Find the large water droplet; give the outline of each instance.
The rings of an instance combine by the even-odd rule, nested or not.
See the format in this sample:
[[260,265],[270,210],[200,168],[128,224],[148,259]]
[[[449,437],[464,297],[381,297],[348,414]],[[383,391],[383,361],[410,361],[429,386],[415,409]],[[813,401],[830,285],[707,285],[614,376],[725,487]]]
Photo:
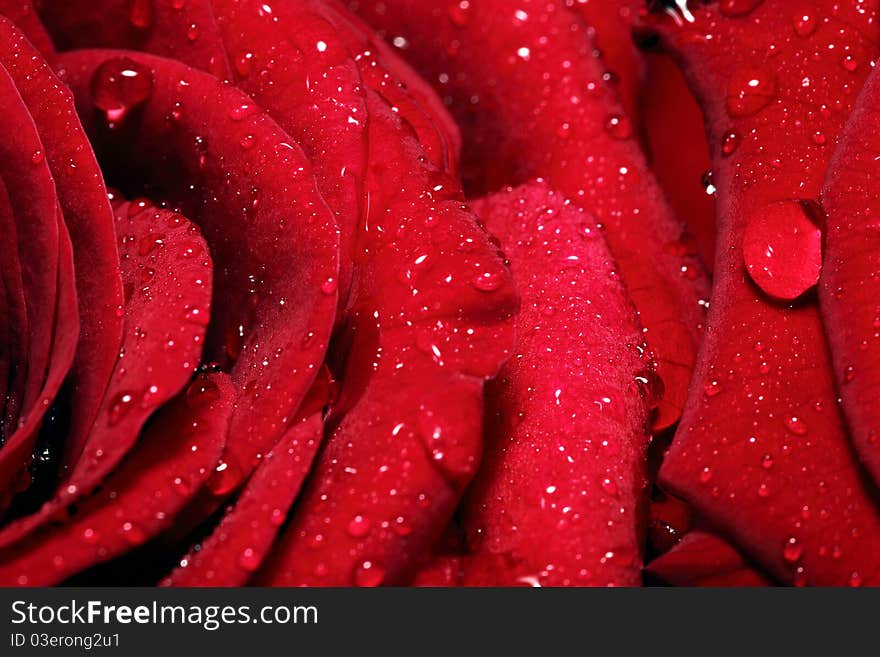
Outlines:
[[127,57],[115,57],[107,60],[96,69],[92,77],[90,87],[92,104],[105,113],[109,121],[119,121],[128,113],[148,101],[152,95],[153,85],[153,77],[150,69]]
[[812,207],[800,201],[785,201],[764,206],[748,215],[743,242],[743,257],[746,268],[754,283],[770,296],[783,300],[794,300],[817,284],[822,264],[822,231],[818,224],[819,219]]

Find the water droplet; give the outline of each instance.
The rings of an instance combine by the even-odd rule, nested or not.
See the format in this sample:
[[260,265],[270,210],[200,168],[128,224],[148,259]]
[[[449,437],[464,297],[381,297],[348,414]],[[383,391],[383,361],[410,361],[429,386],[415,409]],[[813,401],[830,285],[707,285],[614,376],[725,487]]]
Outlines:
[[335,278],[329,278],[321,284],[321,292],[327,295],[331,295],[335,293],[338,288],[338,284]]
[[740,17],[748,14],[762,4],[763,0],[722,0],[719,4],[719,9],[722,14],[729,17]]
[[284,523],[286,516],[283,510],[279,508],[276,508],[271,511],[269,519],[270,524],[275,527],[280,527]]
[[710,467],[706,466],[699,472],[699,479],[700,483],[705,484],[711,480],[712,476],[712,472]]
[[785,418],[785,426],[791,433],[798,436],[802,436],[808,434],[808,428],[805,422],[800,418],[796,416],[789,416]]
[[448,10],[448,14],[449,18],[453,24],[459,27],[465,27],[470,20],[472,12],[472,6],[470,0],[461,0],[452,3]]
[[372,561],[367,560],[362,562],[355,568],[354,579],[355,584],[360,587],[378,587],[383,581],[386,574],[384,569],[380,566]]
[[633,134],[632,124],[626,116],[619,114],[612,114],[607,119],[605,123],[605,131],[615,139],[620,140],[629,139]]
[[618,491],[618,487],[616,483],[612,480],[608,478],[602,479],[601,486],[602,490],[606,493],[613,496],[617,495]]
[[82,540],[87,543],[92,545],[98,542],[100,538],[100,535],[98,531],[92,528],[87,528],[82,531],[81,536]]
[[765,206],[753,212],[747,219],[743,243],[743,257],[748,272],[755,284],[770,296],[784,300],[794,300],[817,284],[822,264],[822,233],[815,213],[805,203],[798,201],[784,201]]
[[195,325],[204,327],[209,324],[209,314],[203,310],[197,307],[186,307],[184,315],[185,320]]
[[221,392],[216,382],[210,377],[203,375],[199,375],[188,387],[186,393],[186,403],[192,407],[211,403],[220,398]]
[[723,157],[729,157],[737,150],[740,140],[738,133],[735,130],[731,129],[726,131],[722,137],[721,146],[721,152]]
[[808,37],[814,32],[818,24],[815,14],[813,14],[802,11],[795,14],[793,22],[794,29],[796,34],[801,37]]
[[165,235],[156,233],[149,233],[140,239],[138,246],[138,253],[142,256],[146,256],[153,252],[158,248],[164,245]]
[[106,114],[108,121],[115,122],[121,120],[129,112],[147,102],[151,98],[153,87],[153,77],[150,69],[127,57],[115,57],[107,60],[96,69],[91,80],[90,91],[93,105]]
[[243,105],[238,105],[229,110],[229,117],[234,121],[239,122],[254,114],[257,110],[255,105],[251,104],[241,104]]
[[46,159],[42,150],[38,149],[32,154],[31,161],[34,165],[39,165]]
[[133,407],[134,395],[130,392],[120,392],[113,397],[108,414],[108,426],[114,426],[120,422],[131,409]]
[[131,0],[129,7],[128,19],[131,25],[140,29],[148,29],[153,25],[154,17],[154,11],[153,0]]
[[253,548],[248,547],[243,550],[239,557],[238,563],[242,569],[248,572],[254,572],[259,567],[260,563],[259,557]]
[[234,59],[234,67],[236,71],[241,78],[248,78],[251,74],[254,66],[253,53],[249,52],[244,52]]
[[208,487],[216,496],[223,496],[235,489],[240,482],[242,477],[242,470],[231,460],[229,461],[221,461],[206,483]]
[[485,292],[492,292],[496,290],[500,287],[502,279],[500,274],[494,272],[484,271],[475,276],[472,282],[474,287],[479,290]]
[[803,549],[795,537],[790,537],[786,542],[783,551],[783,558],[790,563],[795,563],[800,559],[803,553]]
[[363,515],[358,514],[351,520],[347,526],[347,531],[350,536],[354,538],[361,538],[367,535],[371,529],[371,521]]
[[129,544],[136,545],[143,543],[146,539],[146,534],[139,526],[131,522],[124,522],[121,528],[121,531],[124,538]]
[[731,77],[728,83],[726,104],[728,114],[732,117],[744,117],[754,115],[769,104],[774,99],[776,92],[776,80],[775,75],[772,71],[754,68],[746,68],[736,71]]

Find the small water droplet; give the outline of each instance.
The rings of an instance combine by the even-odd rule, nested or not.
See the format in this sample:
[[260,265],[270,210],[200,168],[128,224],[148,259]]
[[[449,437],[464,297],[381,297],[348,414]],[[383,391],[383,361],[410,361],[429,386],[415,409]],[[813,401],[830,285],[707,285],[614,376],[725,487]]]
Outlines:
[[475,276],[472,281],[475,288],[483,292],[493,292],[499,288],[502,280],[501,275],[495,272],[484,271]]
[[108,414],[108,426],[114,426],[120,422],[127,414],[133,406],[134,396],[131,392],[124,391],[116,394],[112,399]]
[[808,37],[814,32],[818,24],[815,14],[802,11],[795,14],[793,21],[794,30],[797,35],[801,37]]
[[96,543],[100,540],[100,535],[98,531],[92,528],[86,528],[81,532],[81,537],[84,542],[92,545]]
[[248,572],[254,572],[259,567],[260,563],[259,557],[253,548],[248,547],[243,550],[239,557],[238,563],[242,569]]
[[469,0],[454,1],[449,7],[448,12],[449,18],[453,24],[459,27],[464,27],[469,23],[472,12],[472,6]]
[[710,467],[706,466],[699,472],[699,479],[700,483],[705,484],[709,482],[712,478],[712,472]]
[[382,584],[386,574],[384,569],[377,564],[366,559],[355,568],[354,579],[355,584],[359,587],[376,587]]
[[808,428],[805,422],[800,418],[796,416],[789,416],[785,418],[785,427],[793,434],[799,436],[805,436],[808,432]]
[[739,134],[733,129],[726,131],[722,137],[721,146],[721,152],[723,157],[729,157],[737,150],[740,141]]
[[605,126],[605,131],[615,139],[620,140],[629,139],[632,135],[633,131],[631,123],[627,117],[621,114],[612,114],[606,119]]
[[235,489],[242,479],[242,472],[238,466],[232,460],[220,462],[206,483],[208,487],[216,496],[223,496]]
[[783,558],[790,563],[795,563],[800,559],[803,553],[803,549],[795,537],[790,537],[786,542],[783,549]]
[[347,531],[350,536],[354,538],[361,538],[367,535],[371,529],[371,521],[363,515],[358,514],[347,524]]
[[719,7],[720,13],[725,16],[732,17],[739,17],[747,15],[757,8],[764,0],[721,0]]
[[141,29],[148,29],[153,25],[154,17],[154,11],[153,0],[131,0],[129,6],[128,20],[132,26]]
[[726,105],[728,114],[734,118],[754,115],[769,104],[774,98],[776,94],[776,77],[772,71],[751,67],[738,70],[731,76],[728,82]]
[[124,522],[121,528],[121,532],[124,538],[129,544],[136,545],[143,543],[146,539],[146,535],[142,528],[131,522]]

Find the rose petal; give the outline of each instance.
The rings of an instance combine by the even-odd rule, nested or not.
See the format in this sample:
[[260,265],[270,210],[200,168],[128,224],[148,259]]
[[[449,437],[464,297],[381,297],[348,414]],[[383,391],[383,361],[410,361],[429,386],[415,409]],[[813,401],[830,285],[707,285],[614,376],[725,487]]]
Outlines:
[[55,584],[76,573],[130,551],[162,531],[205,481],[222,453],[235,398],[234,390],[225,374],[214,374],[197,378],[186,392],[161,410],[138,444],[121,465],[105,482],[99,493],[83,501],[74,515],[63,524],[47,526],[13,546],[0,550],[0,581],[5,585],[45,586]]
[[264,458],[244,487],[235,504],[228,511],[209,537],[200,543],[161,584],[168,586],[243,586],[264,560],[299,491],[312,464],[311,456],[315,454],[322,438],[323,426],[321,414],[317,413],[295,423]]
[[[20,279],[11,289],[24,304],[28,328],[26,362],[21,363],[27,373],[22,393],[21,413],[26,414],[32,409],[43,383],[50,356],[57,297],[59,238],[59,220],[54,182],[45,160],[33,164],[34,153],[42,153],[43,147],[37,129],[10,76],[0,66],[0,128],[7,137],[0,144],[0,175],[8,196],[14,224],[5,227],[4,233],[12,243],[7,247],[14,250],[8,273],[11,282]],[[0,450],[0,460],[5,460]]]
[[65,224],[73,244],[78,306],[81,328],[74,367],[70,405],[72,414],[66,450],[68,464],[76,458],[94,419],[116,360],[121,340],[123,299],[112,213],[98,166],[78,119],[70,96],[31,44],[4,19],[0,18],[0,61],[15,82],[17,89],[28,108],[41,137],[43,152],[30,154],[37,159],[44,157],[52,173]]
[[646,571],[666,584],[677,586],[722,587],[759,587],[771,585],[768,579],[747,562],[738,551],[720,537],[702,530],[694,530],[685,535],[679,543],[668,552],[655,559],[647,566]]
[[462,128],[468,146],[463,167],[466,185],[474,195],[540,176],[599,219],[647,331],[649,343],[658,359],[658,373],[667,390],[654,422],[657,429],[668,427],[678,419],[688,385],[703,317],[701,303],[708,289],[701,267],[680,241],[681,228],[671,213],[633,137],[633,128],[613,92],[603,81],[603,67],[594,54],[586,27],[576,13],[559,2],[524,0],[513,6],[506,0],[489,0],[460,4],[439,0],[407,0],[391,3],[369,0],[358,3],[360,14],[389,34],[401,35],[412,45],[404,54],[447,101]]
[[[838,412],[831,368],[816,305],[810,296],[792,306],[780,305],[749,281],[742,245],[750,219],[781,203],[801,213],[811,213],[811,202],[818,198],[830,150],[854,99],[851,90],[862,85],[877,48],[863,36],[873,31],[878,7],[844,5],[824,0],[809,9],[824,18],[811,26],[798,23],[803,15],[787,1],[765,0],[744,17],[726,17],[716,5],[694,9],[694,23],[677,26],[664,19],[663,40],[682,59],[684,71],[706,114],[719,197],[719,248],[709,328],[681,426],[660,472],[661,483],[680,496],[779,580],[801,584],[830,585],[880,581],[880,520],[873,491],[866,487]],[[859,65],[850,70],[842,60],[851,56]],[[728,43],[721,57],[711,44]],[[776,89],[772,101],[764,95],[768,88]]]
[[[326,284],[338,276],[338,242],[335,222],[316,188],[311,168],[294,141],[261,111],[240,119],[240,108],[254,101],[213,77],[173,61],[132,52],[76,51],[60,59],[94,143],[111,171],[128,172],[127,182],[148,183],[181,207],[202,229],[215,261],[214,301],[206,357],[231,365],[232,379],[241,395],[232,422],[222,481],[213,481],[212,490],[222,497],[235,488],[280,437],[315,377],[326,350],[337,304],[337,289]],[[93,80],[104,81],[102,68],[133,69],[150,81],[149,90],[118,129],[111,129],[95,110]]]
[[366,189],[369,213],[358,237],[356,257],[358,284],[347,325],[348,354],[341,397],[331,422],[335,429],[319,459],[293,520],[257,581],[275,584],[356,585],[371,586],[404,580],[444,528],[478,462],[481,447],[483,379],[493,375],[508,354],[517,299],[508,271],[473,217],[461,203],[459,187],[431,165],[411,133],[382,98],[370,90],[367,101],[370,152]]
[[211,289],[211,259],[204,241],[195,226],[176,213],[143,205],[122,204],[117,210],[116,222],[119,233],[123,280],[126,292],[125,331],[119,358],[93,428],[88,437],[82,457],[51,499],[37,513],[9,524],[0,531],[0,547],[10,545],[52,518],[83,495],[88,494],[114,469],[133,445],[146,421],[159,407],[178,393],[190,379],[199,362],[210,309]]
[[464,584],[495,585],[633,585],[640,582],[640,503],[645,483],[646,450],[649,443],[647,386],[650,369],[637,316],[594,219],[542,184],[536,183],[498,193],[473,205],[506,253],[523,297],[515,354],[488,389],[486,450],[480,470],[468,495],[461,515],[473,550],[464,567]]
[[880,409],[877,402],[877,392],[880,386],[880,291],[878,246],[880,197],[875,188],[875,176],[879,171],[880,138],[876,128],[878,122],[877,101],[880,96],[880,76],[872,73],[847,124],[830,165],[822,195],[822,203],[827,213],[826,254],[820,289],[821,308],[831,347],[835,374],[855,448],[876,482],[880,484]]

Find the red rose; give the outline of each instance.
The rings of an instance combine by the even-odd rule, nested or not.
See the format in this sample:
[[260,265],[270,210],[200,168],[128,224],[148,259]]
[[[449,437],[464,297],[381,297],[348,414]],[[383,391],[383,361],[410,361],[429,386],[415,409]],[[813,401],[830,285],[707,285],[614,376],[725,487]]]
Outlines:
[[1,313],[0,318],[0,584],[159,583],[166,585],[639,585],[643,579],[681,585],[874,584],[880,579],[879,418],[872,399],[880,383],[871,175],[877,166],[873,144],[877,2],[795,9],[782,0],[727,0],[709,3],[548,0],[288,0],[124,0],[0,2],[0,118],[9,137],[0,145]]

